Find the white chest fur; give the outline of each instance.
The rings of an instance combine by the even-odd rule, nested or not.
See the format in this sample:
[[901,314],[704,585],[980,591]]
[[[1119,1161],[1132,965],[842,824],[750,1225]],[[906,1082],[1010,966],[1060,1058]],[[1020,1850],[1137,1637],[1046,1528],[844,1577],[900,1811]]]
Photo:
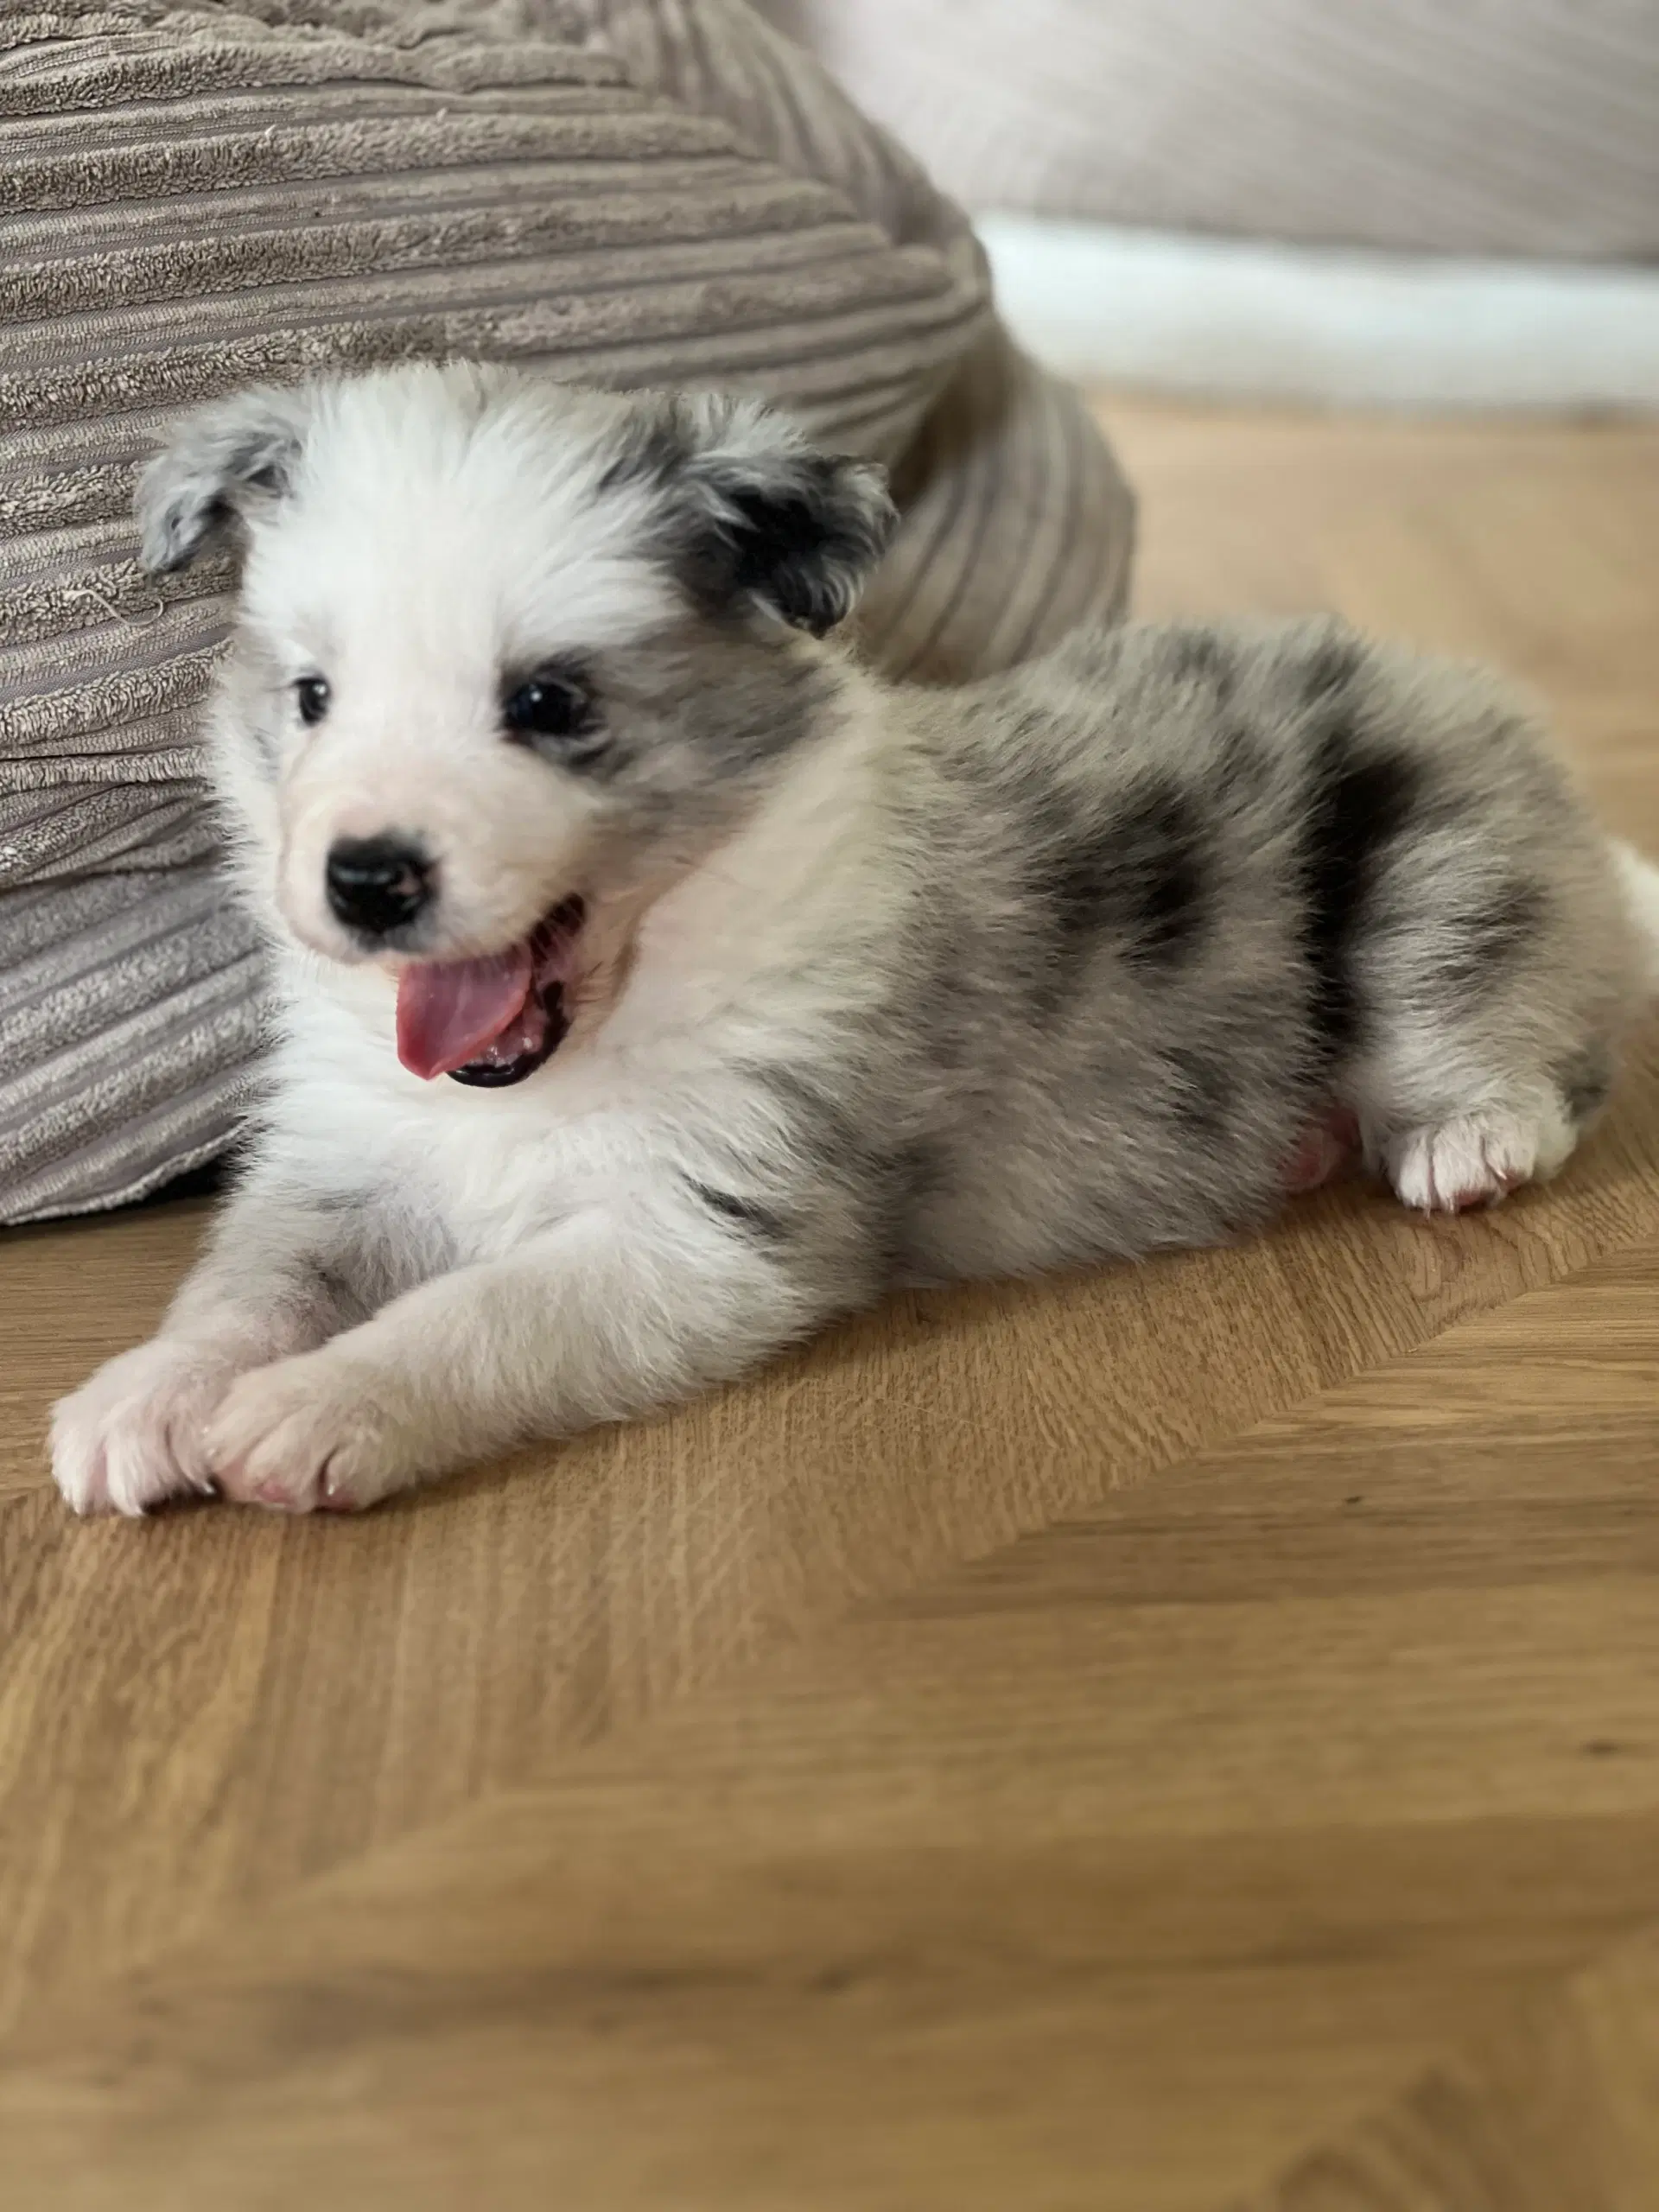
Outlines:
[[656,903],[638,931],[609,1002],[583,1019],[546,1065],[521,1084],[495,1090],[414,1077],[397,1059],[393,980],[373,968],[345,969],[295,950],[283,957],[284,1019],[268,1148],[307,1188],[399,1194],[437,1211],[462,1253],[487,1257],[563,1216],[595,1204],[618,1205],[677,1169],[696,1174],[763,1136],[778,1104],[758,1093],[754,1069],[779,1058],[791,1064],[837,1028],[824,1015],[872,987],[873,969],[856,947],[882,928],[880,877],[871,868],[868,789],[860,768],[878,732],[855,720],[808,755],[739,836]]

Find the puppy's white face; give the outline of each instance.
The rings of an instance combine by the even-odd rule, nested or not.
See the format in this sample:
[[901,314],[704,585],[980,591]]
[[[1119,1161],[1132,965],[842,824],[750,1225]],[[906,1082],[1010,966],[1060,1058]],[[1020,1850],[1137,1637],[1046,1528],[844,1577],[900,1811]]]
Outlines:
[[417,367],[242,397],[202,410],[146,474],[138,505],[150,565],[177,568],[231,515],[246,531],[240,620],[220,703],[227,785],[251,831],[255,863],[276,912],[301,941],[333,958],[448,963],[510,952],[573,902],[649,894],[734,823],[822,714],[834,671],[810,640],[848,613],[893,521],[876,470],[811,453],[789,425],[749,402],[603,396],[493,369]]
[[[601,488],[607,444],[590,435],[550,439],[536,409],[505,404],[474,413],[434,379],[410,386],[345,386],[318,409],[288,493],[252,528],[242,589],[240,722],[271,795],[275,901],[296,935],[319,951],[346,959],[381,950],[443,960],[489,953],[526,934],[560,899],[594,889],[611,772],[600,757],[617,741],[595,690],[598,662],[635,655],[684,615],[669,568],[651,554],[652,491],[640,482]],[[430,898],[402,925],[378,930],[372,895],[353,901],[350,855],[367,854],[371,893],[375,849],[407,857],[406,904],[422,878]],[[396,878],[381,904],[396,915]]]

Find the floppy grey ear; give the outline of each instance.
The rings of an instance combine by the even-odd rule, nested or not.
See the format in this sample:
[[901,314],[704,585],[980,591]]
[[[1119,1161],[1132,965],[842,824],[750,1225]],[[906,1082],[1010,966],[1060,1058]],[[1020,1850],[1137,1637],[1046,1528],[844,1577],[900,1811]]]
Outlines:
[[168,446],[146,467],[135,498],[143,565],[153,571],[182,569],[229,521],[281,496],[290,488],[301,454],[311,402],[307,391],[260,386],[205,406],[182,421]]
[[898,519],[879,464],[813,449],[793,423],[753,400],[701,395],[674,401],[644,432],[639,454],[663,483],[677,567],[689,588],[703,604],[719,608],[743,597],[761,602],[785,621],[820,636],[849,615],[891,538]]

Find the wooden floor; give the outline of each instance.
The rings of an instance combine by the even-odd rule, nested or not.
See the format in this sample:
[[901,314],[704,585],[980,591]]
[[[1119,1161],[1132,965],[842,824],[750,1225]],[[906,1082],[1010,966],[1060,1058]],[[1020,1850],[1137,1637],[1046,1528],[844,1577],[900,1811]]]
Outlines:
[[[153,1321],[200,1227],[190,1206],[0,1242],[0,2202],[9,2212],[1648,2212],[1659,2204],[1659,1033],[1640,1052],[1611,1122],[1558,1185],[1494,1213],[1427,1226],[1357,1188],[1306,1199],[1262,1241],[1081,1280],[904,1298],[740,1391],[346,1522],[295,1522],[209,1508],[137,1525],[73,1525],[44,1487],[39,1436],[49,1398]],[[1107,411],[1144,497],[1143,609],[1338,607],[1370,626],[1503,658],[1541,689],[1618,825],[1659,850],[1659,433],[1350,425],[1121,407]]]

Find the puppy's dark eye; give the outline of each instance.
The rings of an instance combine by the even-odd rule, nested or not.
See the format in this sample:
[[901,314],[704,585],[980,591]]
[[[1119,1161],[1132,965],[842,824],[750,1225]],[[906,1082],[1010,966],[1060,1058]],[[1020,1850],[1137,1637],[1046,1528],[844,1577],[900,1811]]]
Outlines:
[[593,695],[582,677],[569,668],[541,669],[513,686],[503,700],[503,719],[509,737],[531,746],[544,744],[566,754],[576,755],[593,749],[591,742],[596,730],[597,718]]
[[300,678],[294,686],[300,718],[308,727],[320,722],[327,711],[331,697],[330,688],[326,679],[316,675]]

